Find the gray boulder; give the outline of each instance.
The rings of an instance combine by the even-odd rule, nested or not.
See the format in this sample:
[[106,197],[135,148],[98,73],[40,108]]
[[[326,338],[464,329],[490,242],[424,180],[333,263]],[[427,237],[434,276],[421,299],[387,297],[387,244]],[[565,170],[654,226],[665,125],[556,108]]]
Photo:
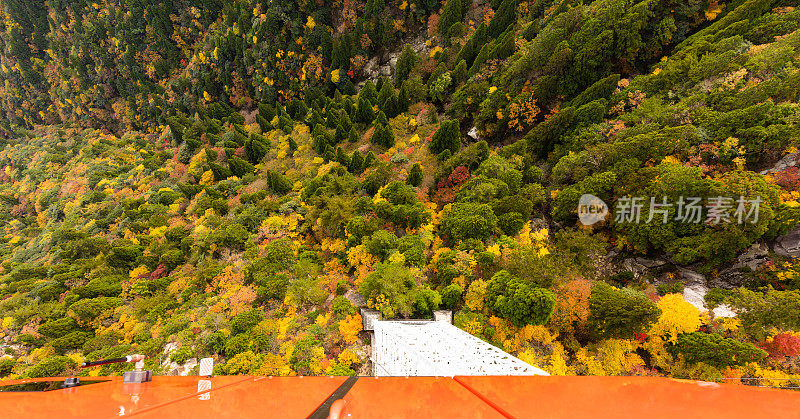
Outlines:
[[785,235],[777,238],[774,247],[775,253],[781,256],[788,257],[796,257],[800,256],[800,225],[799,225]]

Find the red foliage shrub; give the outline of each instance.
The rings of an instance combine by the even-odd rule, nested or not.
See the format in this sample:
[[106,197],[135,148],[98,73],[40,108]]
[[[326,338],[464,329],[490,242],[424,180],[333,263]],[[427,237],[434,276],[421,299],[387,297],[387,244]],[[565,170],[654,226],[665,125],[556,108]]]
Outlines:
[[465,166],[457,166],[451,173],[448,177],[449,183],[454,186],[458,186],[468,181],[471,176],[468,170]]
[[768,352],[770,356],[776,358],[785,356],[786,357],[793,357],[800,354],[800,336],[790,333],[783,332],[777,335],[771,341],[765,342],[761,347]]
[[800,190],[800,169],[797,167],[791,167],[783,171],[774,174],[774,182],[778,185],[784,189],[788,191],[796,191]]
[[164,264],[160,264],[149,276],[150,280],[160,279],[158,278],[166,277],[168,274],[167,270]]

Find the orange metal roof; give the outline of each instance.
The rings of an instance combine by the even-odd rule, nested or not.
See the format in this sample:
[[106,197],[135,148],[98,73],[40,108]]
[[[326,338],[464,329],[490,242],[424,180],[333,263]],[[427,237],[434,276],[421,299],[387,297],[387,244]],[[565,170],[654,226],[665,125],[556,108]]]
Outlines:
[[[346,377],[249,377],[244,382],[218,390],[213,388],[208,398],[193,397],[140,413],[135,417],[148,418],[220,418],[228,416],[244,419],[251,418],[305,418],[316,409],[345,381]],[[213,377],[214,383],[218,377]]]
[[[199,377],[153,377],[152,382],[137,384],[122,384],[122,377],[95,377],[91,379],[107,379],[111,381],[73,388],[37,393],[32,392],[16,393],[0,393],[0,416],[8,418],[70,418],[74,417],[97,418],[107,418],[128,415],[140,411],[157,407],[197,395]],[[244,381],[250,378],[242,376],[222,376],[213,378],[213,386],[219,388]],[[44,381],[49,379],[3,381],[2,385],[34,381]],[[90,379],[83,376],[84,381]]]
[[[727,419],[761,417],[800,417],[800,392],[647,377],[464,377],[444,378],[424,377],[360,378],[344,397],[343,418],[499,418],[505,417],[594,418],[642,417],[655,418],[723,417]],[[200,377],[158,377],[151,382],[142,384],[123,384],[120,377],[110,377],[108,382],[40,393],[20,393],[0,392],[0,418],[107,418],[132,415],[144,418],[215,418],[224,417],[247,418],[253,417],[304,418],[314,412],[345,381],[345,377],[285,377],[281,378],[238,376]],[[0,383],[4,385],[39,380],[18,380]]]
[[650,419],[671,418],[717,418],[800,417],[800,393],[789,390],[768,389],[742,385],[707,383],[695,381],[645,377],[601,377],[595,376],[561,377],[455,377],[455,380],[463,384],[510,416],[519,418],[542,417],[548,418],[587,417],[595,418],[646,417]]
[[355,418],[504,418],[499,412],[475,396],[467,389],[451,378],[413,377],[386,377],[380,378],[364,377],[359,379],[345,397],[345,412]]

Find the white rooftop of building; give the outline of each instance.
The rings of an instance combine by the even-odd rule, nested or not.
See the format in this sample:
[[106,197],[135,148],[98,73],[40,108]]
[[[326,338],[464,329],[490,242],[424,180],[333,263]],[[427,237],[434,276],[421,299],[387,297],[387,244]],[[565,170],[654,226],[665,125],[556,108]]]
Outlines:
[[374,329],[373,350],[372,358],[375,376],[445,376],[468,375],[550,375],[545,372],[460,329],[445,321],[374,321],[372,325]]

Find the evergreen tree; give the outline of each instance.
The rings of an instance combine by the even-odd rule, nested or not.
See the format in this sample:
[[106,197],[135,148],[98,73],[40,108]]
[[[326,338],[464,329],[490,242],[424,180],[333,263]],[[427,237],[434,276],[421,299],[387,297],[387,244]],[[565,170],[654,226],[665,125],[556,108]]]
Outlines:
[[213,162],[209,162],[210,168],[214,176],[214,181],[221,181],[227,179],[234,174],[226,167],[220,165]]
[[387,125],[388,123],[388,119],[384,112],[379,110],[374,122],[374,125],[376,129],[381,125]]
[[398,58],[395,66],[394,81],[394,85],[401,85],[407,78],[416,63],[418,58],[416,53],[410,45],[406,45]]
[[364,160],[364,164],[362,170],[362,171],[365,170],[373,165],[377,160],[377,159],[375,155],[372,151],[369,151],[365,157]]
[[487,34],[489,38],[496,38],[506,31],[509,25],[513,24],[516,19],[516,15],[518,3],[518,0],[503,0],[496,12],[492,18],[487,29]]
[[386,124],[376,124],[375,130],[370,140],[374,144],[389,148],[395,145],[395,137],[390,127]]
[[309,126],[314,127],[317,125],[325,125],[326,121],[322,116],[323,111],[318,107],[317,107],[313,109],[311,118],[309,119],[308,124]]
[[333,148],[330,144],[327,144],[325,150],[324,154],[323,152],[323,157],[326,162],[335,161],[336,159],[336,154]]
[[491,59],[495,59],[502,60],[510,56],[514,53],[516,47],[515,42],[514,32],[513,28],[511,28],[505,32],[493,49],[490,54]]
[[511,321],[516,327],[523,327],[527,325],[544,325],[549,319],[555,306],[556,295],[550,290],[536,287],[532,284],[523,281],[504,270],[494,275],[489,283],[488,289],[487,302],[492,311]]
[[341,124],[338,124],[334,135],[334,144],[338,144],[348,139],[348,133]]
[[437,155],[443,152],[444,150],[448,150],[452,153],[457,152],[460,148],[461,143],[460,138],[460,131],[458,122],[454,120],[445,120],[440,125],[430,142],[429,147],[432,153]]
[[393,93],[384,103],[382,107],[383,111],[391,118],[396,117],[400,113],[399,108],[398,99],[397,95]]
[[407,183],[412,186],[416,187],[420,185],[423,179],[423,174],[421,165],[417,161],[412,167],[410,171],[407,179]]
[[428,82],[429,85],[434,82],[438,79],[443,75],[447,73],[448,71],[447,65],[443,62],[440,62],[436,67],[433,72],[429,75]]
[[377,89],[371,80],[367,80],[358,95],[359,103],[362,98],[365,99],[371,103],[376,103],[378,95]]
[[589,327],[594,337],[599,339],[606,338],[613,338],[630,339],[635,333],[644,332],[650,324],[655,323],[662,312],[644,293],[629,288],[617,289],[603,282],[598,282],[592,287],[590,299]]
[[346,77],[344,82],[342,85],[341,81],[339,86],[342,88],[343,93],[347,95],[354,95],[358,92],[357,91],[356,87],[350,77]]
[[384,82],[381,87],[379,91],[377,104],[382,108],[385,104],[392,96],[396,94],[392,85],[391,82]]
[[380,93],[384,87],[386,83],[386,79],[382,74],[378,79],[375,85],[376,90],[378,93],[378,97],[380,102]]
[[443,8],[438,25],[439,33],[443,36],[447,36],[450,29],[454,24],[462,20],[462,0],[447,0]]
[[342,101],[342,109],[347,113],[350,118],[351,122],[354,115],[356,107],[350,97],[345,97]]
[[338,117],[338,111],[334,108],[333,102],[326,107],[326,111],[325,125],[329,128],[335,128],[339,124]]
[[343,167],[348,168],[350,167],[350,157],[346,155],[344,151],[341,147],[337,147],[336,152],[336,161],[340,163]]
[[245,146],[245,153],[251,164],[259,164],[269,150],[269,140],[266,138],[258,134],[251,134],[250,138]]
[[613,74],[609,76],[597,81],[569,102],[569,106],[577,108],[599,99],[605,99],[609,98],[617,87],[620,78],[620,74]]
[[575,118],[576,113],[574,107],[568,107],[553,115],[549,118],[529,131],[525,138],[530,151],[536,153],[541,157],[546,156],[561,139],[562,136],[570,129]]
[[359,141],[360,137],[357,132],[355,128],[356,127],[351,127],[348,138],[349,143],[355,143]]
[[367,99],[363,98],[359,98],[358,107],[356,111],[355,122],[365,124],[370,124],[375,118],[375,114],[371,104]]
[[350,118],[347,112],[343,109],[342,109],[339,114],[338,123],[343,127],[346,132],[349,132],[352,126],[352,123]]
[[272,170],[267,170],[266,175],[268,185],[272,190],[281,195],[283,195],[292,190],[292,183],[290,179],[284,175],[280,173],[276,172]]
[[255,172],[255,167],[251,164],[235,156],[233,156],[227,160],[231,171],[234,175],[240,178],[246,174]]
[[472,38],[471,36],[462,47],[456,57],[456,62],[464,61],[468,62],[475,58],[475,54],[474,50],[475,48],[473,39],[474,33]]
[[491,43],[484,44],[477,56],[473,62],[468,72],[468,77],[475,75],[479,71],[481,67],[488,59],[491,53],[494,43],[490,42]]
[[331,69],[339,69],[344,68],[349,66],[349,53],[348,38],[346,34],[341,36],[334,38],[333,43],[333,50],[331,56]]
[[286,110],[290,117],[294,120],[304,120],[307,114],[308,109],[304,102],[296,98],[294,98],[287,106]]
[[767,352],[748,343],[731,338],[725,338],[715,333],[692,332],[680,334],[676,343],[668,348],[674,355],[681,354],[687,362],[692,363],[701,362],[722,369],[727,367],[742,366],[751,362],[759,362],[768,356]]
[[256,121],[259,126],[260,127],[262,132],[267,132],[272,130],[273,128],[270,122],[259,114],[260,115],[256,115]]
[[276,115],[276,111],[275,107],[267,103],[262,102],[258,104],[259,115],[266,119],[267,121],[271,121]]
[[466,60],[460,60],[451,74],[452,78],[452,85],[457,86],[463,82],[466,82],[467,76],[467,69]]
[[407,84],[403,82],[403,84],[398,95],[397,102],[397,115],[407,112],[409,108],[410,104],[410,100],[408,92]]
[[320,155],[324,155],[326,148],[332,144],[333,140],[330,136],[325,128],[321,125],[316,125],[312,133],[313,138],[312,145],[316,153]]
[[287,134],[290,134],[292,131],[294,126],[294,122],[289,118],[285,116],[281,116],[279,119],[279,126],[282,131]]
[[358,150],[354,150],[350,159],[350,163],[348,167],[350,172],[354,174],[358,175],[362,173],[364,168],[364,161],[365,163],[364,156]]

